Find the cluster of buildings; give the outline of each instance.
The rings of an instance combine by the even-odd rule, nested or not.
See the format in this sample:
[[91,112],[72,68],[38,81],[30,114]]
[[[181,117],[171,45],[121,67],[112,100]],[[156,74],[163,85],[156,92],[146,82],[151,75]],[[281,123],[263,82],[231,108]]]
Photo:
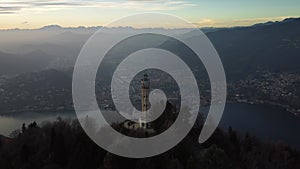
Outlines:
[[42,79],[45,77],[35,76],[22,76],[10,79],[6,82],[0,85],[0,100],[1,98],[0,107],[0,111],[3,113],[29,112],[42,111],[40,112],[47,111],[49,112],[54,111],[60,111],[71,110],[73,109],[71,88],[59,86],[60,85],[46,84],[40,82],[47,82],[48,79]]
[[229,85],[229,97],[230,101],[234,101],[252,103],[266,103],[278,105],[284,107],[295,114],[300,115],[300,76],[295,74],[287,73],[264,73],[260,76],[252,77],[248,77],[247,79],[236,82]]

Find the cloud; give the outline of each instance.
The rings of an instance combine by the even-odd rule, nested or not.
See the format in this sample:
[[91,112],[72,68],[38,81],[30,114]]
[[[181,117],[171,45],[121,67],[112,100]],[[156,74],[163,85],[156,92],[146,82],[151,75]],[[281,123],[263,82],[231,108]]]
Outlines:
[[0,13],[5,14],[11,13],[15,13],[15,12],[20,10],[20,8],[19,7],[5,6],[0,6]]
[[0,11],[0,14],[12,14],[16,12],[3,11]]
[[146,1],[160,1],[158,0],[127,0],[130,1],[141,1],[139,2],[143,1],[141,2]]
[[254,18],[248,18],[240,19],[236,19],[233,21],[239,23],[244,24],[251,24],[260,22],[275,21],[283,20],[283,19],[291,17],[292,16],[280,16],[276,17],[270,17]]
[[203,19],[195,23],[194,24],[200,27],[208,27],[213,26],[218,22],[216,20],[210,19]]
[[73,0],[19,0],[6,0],[0,2],[0,13],[14,13],[26,10],[38,11],[53,10],[74,8],[78,7],[83,8],[104,8],[127,9],[131,9],[147,11],[175,10],[189,6],[195,6],[197,5],[188,1],[176,0],[138,0],[116,1],[107,1],[109,0],[101,1],[87,0],[83,1]]

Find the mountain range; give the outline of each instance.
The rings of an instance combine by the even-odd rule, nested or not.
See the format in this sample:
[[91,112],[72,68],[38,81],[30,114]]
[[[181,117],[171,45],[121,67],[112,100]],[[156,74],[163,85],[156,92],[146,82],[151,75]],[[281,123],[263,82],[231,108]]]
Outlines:
[[[300,18],[289,18],[279,22],[268,22],[246,27],[220,28],[204,28],[202,29],[215,47],[219,54],[229,78],[230,79],[237,79],[259,71],[286,72],[294,72],[298,73],[300,70],[299,64],[300,58]],[[4,38],[0,40],[0,75],[13,75],[26,72],[39,71],[45,69],[57,69],[64,70],[74,66],[75,61],[82,47],[86,41],[99,27],[93,27],[87,28],[83,27],[71,28],[64,28],[57,25],[51,25],[39,29],[31,30],[5,30],[0,31],[0,35]],[[119,28],[106,28],[108,33],[102,35],[104,39],[114,35],[110,34],[109,29],[116,29],[120,31],[132,31],[136,29],[129,27],[121,27]],[[189,32],[184,35],[187,38],[193,38],[194,32]],[[176,30],[180,32],[184,30]],[[100,45],[99,50],[102,50]],[[10,35],[17,35],[13,37]]]
[[278,22],[268,22],[264,24],[257,24],[253,26],[222,30],[206,34],[215,47],[219,54],[229,78],[240,78],[256,72],[266,71],[275,72],[285,72],[300,73],[300,28],[300,18],[291,18]]

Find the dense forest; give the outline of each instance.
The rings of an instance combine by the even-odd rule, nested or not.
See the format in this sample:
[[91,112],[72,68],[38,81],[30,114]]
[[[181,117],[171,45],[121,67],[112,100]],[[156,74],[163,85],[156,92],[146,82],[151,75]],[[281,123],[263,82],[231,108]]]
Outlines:
[[[0,168],[3,169],[142,169],[238,169],[300,169],[300,153],[287,146],[282,143],[271,143],[263,142],[248,134],[239,134],[230,127],[227,132],[217,129],[213,135],[206,143],[201,145],[196,142],[201,129],[196,127],[192,129],[186,138],[179,144],[172,149],[165,153],[155,157],[140,159],[133,159],[117,156],[105,151],[96,145],[85,133],[77,121],[65,120],[58,118],[55,122],[49,123],[39,126],[34,122],[27,126],[24,124],[20,132],[13,132],[14,138],[8,139],[2,138],[0,144]],[[122,128],[120,124],[114,124],[115,128],[120,130]]]
[[[211,138],[203,144],[198,144],[198,137],[201,131],[204,119],[201,114],[198,121],[183,141],[170,150],[160,155],[153,157],[141,159],[133,159],[121,157],[107,152],[94,143],[86,134],[77,120],[63,119],[59,117],[53,122],[47,122],[40,126],[35,121],[28,125],[24,124],[20,126],[21,130],[12,131],[11,138],[0,138],[0,168],[3,169],[142,169],[242,169],[300,169],[300,152],[289,147],[283,143],[273,143],[263,142],[248,134],[239,134],[230,127],[227,132],[217,128]],[[166,108],[162,115],[150,124],[157,134],[164,132],[176,120],[178,113],[176,109],[171,103],[167,102]],[[124,127],[123,123],[113,123],[112,127],[121,133],[133,137],[151,137],[152,135],[145,134],[145,131],[128,129]],[[93,127],[95,124],[92,118],[86,117],[86,125]],[[186,120],[190,117],[190,113],[186,113]],[[104,126],[101,130],[105,130]]]

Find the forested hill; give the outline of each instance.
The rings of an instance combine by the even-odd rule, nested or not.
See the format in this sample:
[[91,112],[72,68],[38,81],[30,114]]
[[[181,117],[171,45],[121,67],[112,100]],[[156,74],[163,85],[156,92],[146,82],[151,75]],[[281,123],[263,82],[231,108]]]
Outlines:
[[[290,148],[282,143],[270,143],[262,142],[253,137],[248,134],[240,135],[230,128],[226,133],[218,128],[213,135],[206,143],[201,145],[197,142],[200,131],[200,128],[194,128],[182,142],[167,152],[154,157],[142,159],[133,159],[120,157],[107,152],[96,145],[84,132],[77,122],[66,122],[59,119],[57,121],[40,126],[33,123],[28,126],[23,126],[21,133],[17,135],[9,142],[0,144],[0,168],[5,169],[100,169],[197,169],[274,169],[299,169],[300,165],[300,156],[299,152]],[[120,125],[114,123],[113,127],[119,131],[124,131]],[[140,133],[130,133],[135,136]]]

